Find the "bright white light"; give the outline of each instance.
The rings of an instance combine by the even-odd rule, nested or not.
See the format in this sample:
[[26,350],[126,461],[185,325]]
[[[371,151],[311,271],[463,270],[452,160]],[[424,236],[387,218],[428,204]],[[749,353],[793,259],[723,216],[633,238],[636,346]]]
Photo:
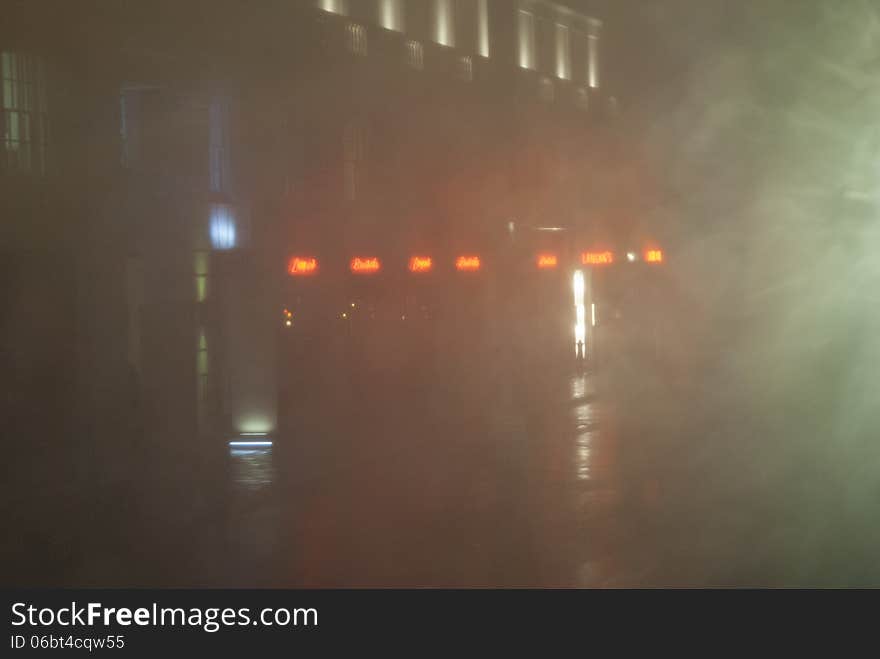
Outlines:
[[403,30],[402,0],[381,0],[380,9],[380,23],[382,27],[399,32]]
[[264,432],[243,432],[239,434],[242,436],[260,436],[262,437],[267,436],[268,433]]
[[535,69],[535,24],[534,15],[524,10],[519,10],[518,15],[519,67],[527,69]]
[[439,44],[451,47],[455,45],[454,36],[454,29],[452,0],[435,0],[435,36],[434,40]]
[[573,287],[576,322],[574,330],[575,350],[577,355],[577,343],[582,343],[585,350],[586,344],[586,333],[585,310],[584,300],[585,284],[583,271],[579,270],[573,274]]
[[595,303],[591,303],[591,324],[594,328],[596,325],[596,307]]
[[236,227],[235,218],[231,208],[224,204],[212,204],[210,214],[209,231],[211,244],[213,248],[220,250],[231,249],[236,246]]
[[274,443],[271,441],[229,441],[228,445],[231,447],[271,447]]
[[319,0],[318,4],[319,8],[325,11],[337,14],[346,15],[347,13],[346,0]]
[[487,58],[490,56],[489,33],[488,11],[487,6],[487,0],[478,0],[478,5],[477,9],[478,15],[478,54]]
[[598,36],[597,34],[591,34],[588,38],[588,83],[591,88],[595,89],[599,87]]
[[565,79],[570,79],[571,75],[570,66],[570,43],[569,30],[568,26],[557,23],[556,26],[556,74],[558,78]]
[[635,253],[631,252],[627,252],[626,257],[629,262],[634,262],[637,258]]

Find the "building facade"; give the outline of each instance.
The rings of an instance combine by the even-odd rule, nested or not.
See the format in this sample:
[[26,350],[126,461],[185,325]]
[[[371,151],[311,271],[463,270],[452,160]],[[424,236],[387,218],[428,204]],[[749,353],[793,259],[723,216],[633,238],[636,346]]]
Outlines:
[[[547,226],[614,235],[604,218],[598,172],[611,145],[614,101],[605,90],[601,22],[561,4],[536,0],[269,0],[251,5],[222,0],[208,3],[103,4],[94,11],[39,2],[11,3],[0,36],[3,82],[1,184],[6,201],[2,229],[5,357],[20,397],[7,402],[13,427],[33,429],[39,410],[54,403],[57,428],[45,436],[91,436],[104,451],[135,418],[148,438],[162,437],[159,453],[191,468],[214,442],[246,433],[275,433],[278,426],[277,330],[289,259],[294,254],[315,254],[344,271],[349,257],[361,253],[403,254],[493,250],[515,231]],[[91,459],[80,459],[82,478],[90,478]]]

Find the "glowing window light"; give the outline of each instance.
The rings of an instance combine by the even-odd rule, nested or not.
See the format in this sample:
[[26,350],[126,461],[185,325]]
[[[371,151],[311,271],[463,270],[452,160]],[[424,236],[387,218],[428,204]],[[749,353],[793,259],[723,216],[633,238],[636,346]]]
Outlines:
[[431,257],[427,256],[412,256],[409,262],[409,270],[414,273],[421,273],[430,272],[433,267],[433,262]]
[[581,260],[584,265],[604,265],[613,263],[614,259],[613,253],[609,251],[602,252],[584,252],[581,256]]
[[539,254],[537,258],[537,267],[540,269],[556,269],[558,262],[556,254]]
[[644,256],[644,260],[649,263],[659,263],[663,262],[663,254],[662,250],[658,249],[652,249],[646,251]]
[[234,214],[229,206],[222,204],[213,204],[210,211],[209,232],[211,244],[214,249],[223,250],[235,248],[237,242],[236,233],[236,224]]
[[479,256],[469,255],[458,256],[455,265],[457,270],[462,271],[478,271],[481,266],[481,262]]
[[379,271],[381,267],[380,260],[376,257],[355,257],[350,262],[350,271],[356,274],[371,274]]
[[294,256],[288,262],[288,273],[292,276],[306,276],[315,274],[317,272],[318,264],[317,259],[313,257],[302,257]]

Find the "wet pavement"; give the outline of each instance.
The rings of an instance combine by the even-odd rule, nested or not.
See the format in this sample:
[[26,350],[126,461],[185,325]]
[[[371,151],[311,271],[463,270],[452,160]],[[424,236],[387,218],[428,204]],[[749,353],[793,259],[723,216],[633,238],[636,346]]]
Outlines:
[[348,407],[341,417],[323,419],[335,429],[325,428],[318,451],[303,427],[303,436],[279,437],[273,448],[229,451],[230,498],[224,521],[225,556],[209,579],[241,585],[326,586],[594,586],[614,582],[608,520],[617,501],[614,428],[596,390],[596,378],[572,369],[558,372],[537,387],[532,384],[519,390],[515,381],[497,389],[477,407],[436,391],[399,392],[391,399],[381,386]]

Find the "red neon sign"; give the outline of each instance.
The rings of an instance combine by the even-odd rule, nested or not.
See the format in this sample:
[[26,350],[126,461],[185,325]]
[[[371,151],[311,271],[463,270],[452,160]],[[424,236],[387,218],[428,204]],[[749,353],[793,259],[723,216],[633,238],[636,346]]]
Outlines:
[[456,261],[456,269],[460,271],[478,271],[481,266],[481,262],[478,256],[469,255],[467,256],[459,256]]
[[584,252],[581,256],[582,263],[585,265],[604,265],[613,263],[614,257],[612,252],[608,251],[602,252]]
[[539,254],[537,258],[537,267],[540,269],[553,269],[557,267],[557,256],[554,254]]
[[379,271],[381,267],[380,260],[376,257],[354,257],[350,263],[350,269],[353,273],[360,274],[371,274]]
[[433,267],[433,262],[431,257],[425,256],[412,256],[409,262],[409,270],[414,273],[419,273],[430,272]]
[[658,249],[650,249],[645,252],[644,257],[644,261],[651,263],[659,263],[663,262],[663,254],[662,250]]
[[317,270],[318,263],[316,258],[310,257],[292,257],[288,263],[288,273],[293,276],[310,275],[314,274]]

